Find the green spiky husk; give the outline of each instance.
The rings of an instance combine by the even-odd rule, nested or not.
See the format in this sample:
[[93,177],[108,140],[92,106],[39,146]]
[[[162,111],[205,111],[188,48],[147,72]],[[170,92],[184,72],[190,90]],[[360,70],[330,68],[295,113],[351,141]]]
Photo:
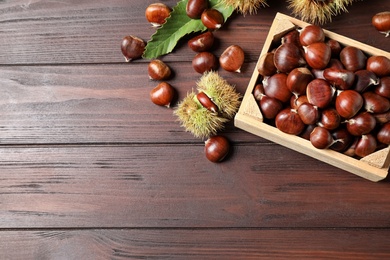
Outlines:
[[287,2],[289,3],[288,8],[292,10],[293,15],[300,17],[304,21],[315,24],[324,24],[332,21],[332,17],[337,15],[343,12],[347,12],[347,6],[351,4],[355,0],[288,0]]
[[236,10],[242,14],[252,14],[256,13],[258,9],[262,6],[266,6],[267,5],[266,0],[221,0],[221,2],[228,6],[231,6]]
[[223,129],[224,125],[228,120],[227,118],[224,118],[208,110],[200,105],[195,99],[196,94],[193,92],[191,92],[179,103],[177,109],[173,112],[179,119],[182,125],[187,131],[192,133],[196,137],[205,139],[213,135],[217,134],[217,132]]
[[231,85],[216,72],[211,71],[204,74],[197,83],[197,88],[199,92],[203,91],[207,94],[218,107],[221,114],[224,118],[232,119],[237,112],[241,102],[241,95],[237,92],[236,92],[235,88]]

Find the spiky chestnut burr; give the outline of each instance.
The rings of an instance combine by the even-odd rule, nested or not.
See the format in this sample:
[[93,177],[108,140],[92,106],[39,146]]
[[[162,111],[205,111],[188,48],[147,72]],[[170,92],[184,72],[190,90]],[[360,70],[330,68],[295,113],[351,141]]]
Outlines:
[[248,14],[252,14],[256,13],[258,9],[262,6],[267,6],[266,0],[222,0],[222,3],[228,6],[230,6],[232,7],[239,12],[244,15]]
[[237,93],[234,87],[232,86],[223,78],[216,72],[212,71],[205,73],[196,84],[198,92],[205,92],[208,96],[212,98],[213,102],[217,105],[222,116],[228,119],[232,119],[236,113],[240,105],[241,101],[241,94]]
[[177,109],[173,112],[178,118],[182,125],[187,131],[192,133],[195,137],[205,139],[216,134],[224,128],[224,124],[233,118],[239,107],[240,103],[241,95],[237,93],[234,87],[232,86],[216,72],[205,72],[196,84],[198,93],[204,93],[218,108],[217,112],[214,110],[210,109],[198,100],[197,95],[194,91],[190,93],[179,103]]
[[347,6],[351,4],[355,0],[288,0],[287,2],[289,3],[288,8],[292,10],[293,15],[298,16],[303,20],[310,23],[317,24],[324,24],[331,21],[333,16],[335,16],[343,12],[347,12]]
[[195,93],[191,92],[178,104],[178,108],[173,112],[178,118],[181,123],[181,126],[184,127],[187,131],[192,133],[195,137],[205,139],[213,135],[217,134],[217,132],[223,129],[224,125],[229,119],[224,118],[202,106],[197,99]]

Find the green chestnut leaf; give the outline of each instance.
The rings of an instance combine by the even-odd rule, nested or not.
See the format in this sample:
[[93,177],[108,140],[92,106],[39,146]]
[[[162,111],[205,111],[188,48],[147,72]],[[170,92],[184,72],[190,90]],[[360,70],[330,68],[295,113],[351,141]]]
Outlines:
[[[167,18],[165,23],[159,28],[155,32],[147,43],[145,50],[143,54],[143,58],[148,59],[154,59],[173,51],[179,40],[186,35],[195,32],[201,32],[207,30],[207,29],[202,23],[200,19],[192,19],[187,16],[186,11],[186,7],[188,0],[180,0],[172,10],[171,15]],[[209,5],[223,14],[225,21],[231,16],[234,10],[233,7],[224,5],[220,0],[210,0]]]

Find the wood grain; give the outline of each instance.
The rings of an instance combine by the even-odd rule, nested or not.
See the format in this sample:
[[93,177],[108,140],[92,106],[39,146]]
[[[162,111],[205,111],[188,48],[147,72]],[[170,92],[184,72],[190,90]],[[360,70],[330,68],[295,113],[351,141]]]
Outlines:
[[[44,227],[48,228],[95,227],[285,227],[390,227],[390,216],[388,182],[373,183],[277,145],[235,145],[228,161],[220,164],[211,163],[205,158],[202,145],[154,145],[73,147],[27,147],[1,148],[0,168],[1,192],[0,228],[18,228]],[[181,155],[178,162],[177,154]]]
[[[156,230],[59,230],[5,231],[0,238],[0,249],[3,258],[10,259],[147,259],[286,259],[286,255],[290,259],[355,259],[359,260],[372,259],[386,259],[390,255],[388,231],[384,230],[308,230],[248,230],[244,229],[222,230],[199,230],[195,229],[183,230]],[[22,246],[25,250],[19,250]]]
[[[184,63],[170,65],[177,72],[174,79],[168,81],[177,91],[178,95],[171,109],[154,105],[150,100],[149,92],[159,83],[148,79],[146,64],[124,64],[96,66],[92,65],[80,66],[17,66],[0,68],[1,77],[0,83],[3,87],[3,92],[0,96],[0,131],[2,144],[30,144],[67,143],[140,143],[195,142],[199,141],[181,127],[177,117],[172,114],[178,103],[191,91],[196,88],[196,82],[202,76],[193,70],[190,64]],[[242,94],[247,86],[247,78],[245,74],[238,75],[220,70],[220,74]],[[235,128],[232,122],[226,126],[226,132],[235,141],[262,140]],[[254,70],[254,64],[250,64],[248,70]]]
[[[319,161],[238,129],[229,123],[223,133],[232,142],[232,152],[224,163],[214,164],[207,161],[203,152],[203,142],[183,130],[172,114],[172,110],[156,106],[149,101],[149,92],[157,83],[148,79],[146,71],[148,60],[138,60],[126,64],[120,50],[121,39],[131,33],[148,41],[155,30],[146,21],[143,10],[154,1],[102,0],[16,0],[0,2],[0,251],[1,259],[302,259],[390,259],[389,242],[390,213],[389,180],[373,183]],[[291,14],[285,0],[272,0],[256,14],[244,16],[235,13],[222,29],[215,32],[216,42],[214,53],[218,56],[230,44],[239,44],[245,51],[245,62],[240,75],[218,70],[242,95],[246,89],[276,12]],[[390,8],[388,0],[356,1],[324,28],[389,52],[389,40],[375,30],[370,23],[373,14]],[[181,40],[172,54],[161,57],[174,70],[174,77],[169,81],[178,91],[177,104],[195,85],[200,76],[192,70],[191,61],[195,54],[186,46],[191,34]],[[174,6],[177,0],[165,0],[166,5]]]
[[[146,7],[154,1],[142,1],[136,4],[130,1],[123,0],[105,1],[46,1],[26,0],[0,2],[0,22],[2,26],[0,33],[0,44],[2,48],[0,55],[0,64],[69,64],[110,63],[125,62],[120,51],[120,42],[123,37],[130,34],[134,34],[148,41],[155,30],[146,21],[144,14]],[[218,56],[227,47],[232,44],[240,44],[246,52],[246,60],[251,61],[257,61],[263,43],[276,12],[282,12],[288,15],[292,13],[287,7],[286,1],[278,0],[273,0],[267,8],[263,8],[255,15],[248,15],[244,17],[235,13],[225,26],[216,32],[217,43],[215,52]],[[369,3],[354,3],[343,16],[335,18],[332,24],[324,25],[325,28],[379,48],[389,51],[388,41],[372,27],[370,17],[376,13],[388,9],[387,1],[373,0]],[[194,54],[187,47],[185,41],[189,36],[181,40],[173,55],[164,56],[165,61],[191,61]],[[173,8],[177,0],[163,1]],[[141,60],[137,62],[148,62]]]

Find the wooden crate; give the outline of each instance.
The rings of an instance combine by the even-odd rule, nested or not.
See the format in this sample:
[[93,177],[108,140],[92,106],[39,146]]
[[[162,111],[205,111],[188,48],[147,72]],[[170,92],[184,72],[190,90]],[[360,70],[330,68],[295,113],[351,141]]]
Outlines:
[[[312,146],[309,141],[297,136],[286,134],[277,129],[277,128],[263,122],[263,118],[259,106],[252,93],[255,86],[258,82],[259,76],[256,65],[238,112],[235,117],[234,122],[235,126],[246,131],[274,142],[327,163],[334,166],[369,180],[377,182],[387,177],[390,161],[389,147],[382,149],[359,160],[330,149],[318,149]],[[285,33],[298,27],[303,28],[309,24],[283,14],[277,13],[273,22],[261,53],[259,57],[271,50],[272,46],[279,42],[281,38]],[[326,37],[337,40],[344,46],[354,46],[362,50],[367,56],[378,55],[382,55],[390,58],[390,53],[384,51],[348,38],[324,29]]]

